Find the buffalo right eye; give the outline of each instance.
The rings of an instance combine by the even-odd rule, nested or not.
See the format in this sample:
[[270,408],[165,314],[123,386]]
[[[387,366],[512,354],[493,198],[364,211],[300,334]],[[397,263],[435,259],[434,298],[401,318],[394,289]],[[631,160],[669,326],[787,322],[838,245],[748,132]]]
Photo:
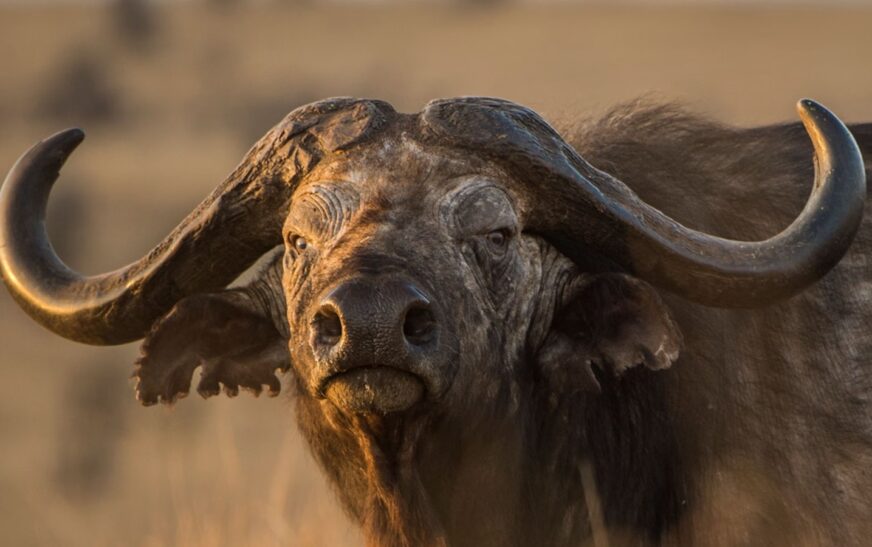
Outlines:
[[301,252],[307,249],[308,245],[306,239],[300,236],[294,237],[293,245],[296,250]]
[[308,241],[302,236],[294,234],[290,234],[287,236],[287,240],[289,248],[296,253],[300,253],[306,250],[309,246]]

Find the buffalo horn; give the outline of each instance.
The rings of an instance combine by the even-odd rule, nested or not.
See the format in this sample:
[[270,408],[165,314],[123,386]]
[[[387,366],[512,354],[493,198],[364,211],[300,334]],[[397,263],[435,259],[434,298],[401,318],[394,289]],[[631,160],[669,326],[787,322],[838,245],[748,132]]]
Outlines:
[[575,155],[572,181],[553,193],[542,214],[534,214],[532,229],[551,234],[558,241],[575,240],[597,248],[632,271],[636,275],[686,298],[706,305],[729,308],[759,307],[789,297],[819,279],[838,263],[849,247],[861,222],[866,195],[865,171],[862,156],[850,131],[835,115],[818,103],[804,98],[796,107],[814,146],[815,158],[815,180],[809,199],[798,217],[780,233],[766,240],[751,242],[728,240],[687,228],[641,200],[625,185]]

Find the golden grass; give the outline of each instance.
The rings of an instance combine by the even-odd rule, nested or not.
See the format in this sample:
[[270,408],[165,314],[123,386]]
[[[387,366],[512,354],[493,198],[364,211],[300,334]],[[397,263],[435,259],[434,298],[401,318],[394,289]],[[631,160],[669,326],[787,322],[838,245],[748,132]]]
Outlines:
[[[55,205],[54,235],[70,235],[66,260],[89,273],[116,267],[145,253],[233,167],[256,137],[296,104],[328,95],[365,95],[386,98],[405,110],[417,109],[431,97],[468,94],[498,95],[526,103],[551,116],[594,110],[650,92],[682,99],[725,120],[747,124],[795,118],[792,104],[801,96],[817,97],[849,120],[872,119],[871,10],[692,8],[519,7],[467,10],[451,8],[301,7],[262,4],[254,8],[211,11],[195,6],[161,7],[153,42],[142,48],[125,46],[100,7],[0,9],[0,167],[6,169],[31,142],[67,125],[84,124],[90,137],[65,170],[59,192],[74,196],[82,210]],[[30,323],[5,294],[0,295],[0,436],[0,528],[5,545],[136,546],[356,545],[360,538],[339,509],[294,429],[287,398],[202,401],[194,396],[171,409],[138,407],[127,381],[136,347],[93,349],[60,340]],[[75,115],[75,109],[47,114],[45,105],[54,96],[74,104],[83,97],[66,95],[81,63],[97,66],[97,79],[118,102],[117,112],[101,120]]]

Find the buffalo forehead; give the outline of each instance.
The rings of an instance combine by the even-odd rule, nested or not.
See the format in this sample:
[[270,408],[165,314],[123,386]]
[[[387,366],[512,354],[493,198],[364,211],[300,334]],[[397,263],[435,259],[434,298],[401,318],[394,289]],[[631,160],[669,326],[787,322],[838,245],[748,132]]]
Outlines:
[[422,144],[415,139],[406,135],[381,139],[341,154],[334,155],[316,169],[296,194],[302,195],[314,187],[352,186],[361,199],[361,206],[373,205],[420,211],[422,207],[432,207],[449,192],[461,186],[486,179],[496,186],[505,176],[496,165],[468,152],[460,151],[446,147]]

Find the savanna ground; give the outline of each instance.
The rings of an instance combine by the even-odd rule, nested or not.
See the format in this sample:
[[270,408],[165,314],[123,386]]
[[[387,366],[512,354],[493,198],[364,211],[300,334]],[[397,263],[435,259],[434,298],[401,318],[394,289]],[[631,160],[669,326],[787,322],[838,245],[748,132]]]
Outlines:
[[[431,98],[458,95],[498,95],[532,106],[550,118],[594,114],[612,104],[647,94],[681,101],[728,122],[747,125],[794,119],[793,102],[804,95],[819,99],[849,121],[872,120],[872,9],[681,7],[666,8],[519,6],[325,6],[214,1],[207,5],[163,5],[140,13],[96,6],[0,7],[0,166],[5,172],[30,143],[68,125],[83,125],[90,137],[66,168],[51,208],[50,229],[64,259],[87,274],[118,267],[144,254],[234,167],[252,142],[293,107],[325,96],[352,95],[385,98],[403,110],[416,110]],[[336,505],[294,429],[288,398],[187,399],[171,409],[139,407],[128,381],[137,347],[92,348],[61,340],[31,323],[3,291],[0,298],[0,542],[9,545],[187,545],[357,545],[360,538]]]

